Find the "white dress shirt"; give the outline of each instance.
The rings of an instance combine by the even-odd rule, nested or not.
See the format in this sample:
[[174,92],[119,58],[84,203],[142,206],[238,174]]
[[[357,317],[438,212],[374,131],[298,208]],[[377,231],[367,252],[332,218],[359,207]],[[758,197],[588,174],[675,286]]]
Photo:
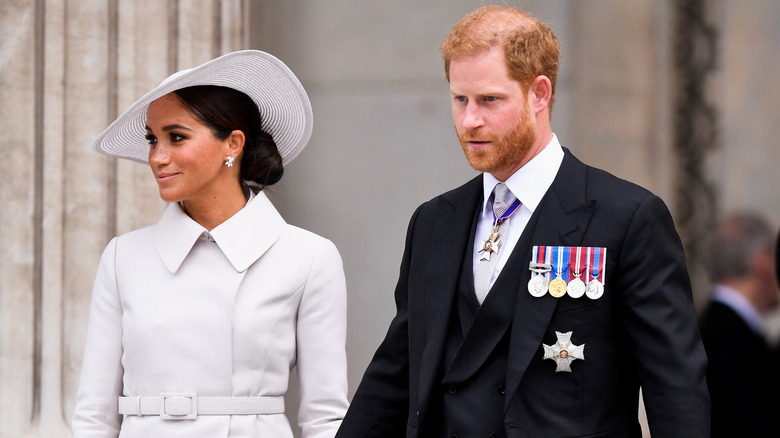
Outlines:
[[[520,200],[522,204],[509,220],[507,232],[500,236],[501,244],[497,253],[491,256],[498,257],[490,283],[491,288],[497,278],[534,212],[555,178],[563,160],[564,153],[555,133],[552,139],[542,151],[505,181],[512,194]],[[482,210],[477,224],[474,239],[473,270],[475,274],[482,255],[479,251],[491,232],[493,220],[492,204],[488,201],[494,188],[500,181],[491,174],[486,172],[483,176],[483,187],[484,193]]]

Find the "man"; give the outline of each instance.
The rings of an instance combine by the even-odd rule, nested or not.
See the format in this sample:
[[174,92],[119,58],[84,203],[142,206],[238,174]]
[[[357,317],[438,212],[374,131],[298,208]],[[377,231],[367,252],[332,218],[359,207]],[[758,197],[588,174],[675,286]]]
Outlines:
[[718,224],[713,235],[711,272],[714,285],[711,300],[702,315],[701,322],[702,337],[709,360],[707,379],[712,401],[712,438],[773,436],[777,434],[776,416],[780,411],[780,403],[776,397],[780,388],[774,370],[777,363],[764,335],[762,315],[777,306],[780,292],[775,279],[774,232],[763,218],[750,214],[743,213],[729,216]]
[[560,46],[549,28],[515,7],[487,6],[458,21],[442,46],[456,130],[468,162],[483,175],[420,206],[411,219],[395,297],[398,312],[365,374],[337,436],[343,438],[372,437],[641,437],[637,405],[641,385],[653,437],[709,437],[709,403],[705,378],[706,359],[699,336],[683,252],[669,212],[660,199],[641,188],[581,163],[560,145],[549,124]]

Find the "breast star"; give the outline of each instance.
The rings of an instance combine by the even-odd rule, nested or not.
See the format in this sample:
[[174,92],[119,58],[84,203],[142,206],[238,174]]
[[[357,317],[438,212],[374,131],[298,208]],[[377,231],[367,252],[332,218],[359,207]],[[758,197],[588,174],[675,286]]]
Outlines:
[[549,345],[543,344],[544,351],[544,355],[543,359],[550,359],[556,361],[556,372],[571,372],[571,363],[577,359],[584,360],[584,348],[585,344],[579,345],[574,345],[571,341],[572,331],[562,333],[556,331],[557,343],[553,345]]

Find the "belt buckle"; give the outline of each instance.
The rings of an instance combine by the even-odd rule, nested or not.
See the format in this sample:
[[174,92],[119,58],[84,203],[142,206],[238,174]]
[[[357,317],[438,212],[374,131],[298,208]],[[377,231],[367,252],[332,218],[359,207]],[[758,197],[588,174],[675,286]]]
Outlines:
[[197,403],[197,393],[160,393],[160,418],[170,420],[182,420],[197,419],[198,414]]

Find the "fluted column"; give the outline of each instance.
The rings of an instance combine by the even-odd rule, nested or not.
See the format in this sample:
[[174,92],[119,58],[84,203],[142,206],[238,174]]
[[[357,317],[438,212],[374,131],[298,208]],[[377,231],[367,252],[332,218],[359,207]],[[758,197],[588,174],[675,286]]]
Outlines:
[[0,195],[0,437],[67,437],[80,370],[91,288],[99,256],[109,239],[117,234],[154,223],[163,207],[147,166],[104,157],[90,150],[93,138],[127,106],[175,70],[193,66],[226,52],[247,47],[247,0],[92,1],[78,0],[15,0],[0,3],[0,145],[2,149]]

